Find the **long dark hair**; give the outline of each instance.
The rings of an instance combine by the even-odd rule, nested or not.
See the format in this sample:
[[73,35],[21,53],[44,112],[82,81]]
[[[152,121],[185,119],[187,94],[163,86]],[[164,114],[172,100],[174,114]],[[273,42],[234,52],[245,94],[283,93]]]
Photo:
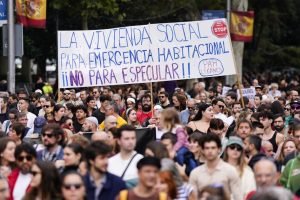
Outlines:
[[202,112],[204,112],[210,105],[205,103],[201,103],[197,105],[198,109],[198,111],[193,120],[191,121],[197,121],[202,119]]
[[75,142],[74,142],[72,143],[71,143],[65,146],[65,148],[67,147],[71,149],[76,155],[81,154],[80,162],[81,161],[83,160],[84,153],[84,150],[82,146],[79,144]]
[[[0,143],[0,154],[2,154],[5,150],[9,142],[11,142],[15,143],[16,142],[12,139],[8,137],[4,137],[6,138],[1,138]],[[15,163],[9,163],[9,166],[12,167],[13,167]],[[3,162],[1,157],[0,160],[0,164],[2,167]]]
[[32,187],[31,191],[24,197],[24,200],[29,200],[36,199],[36,198],[40,193],[41,195],[41,199],[46,200],[60,199],[61,195],[60,187],[61,185],[60,178],[57,170],[53,163],[49,162],[42,161],[38,161],[35,163],[41,171],[41,181],[40,185],[36,187]]

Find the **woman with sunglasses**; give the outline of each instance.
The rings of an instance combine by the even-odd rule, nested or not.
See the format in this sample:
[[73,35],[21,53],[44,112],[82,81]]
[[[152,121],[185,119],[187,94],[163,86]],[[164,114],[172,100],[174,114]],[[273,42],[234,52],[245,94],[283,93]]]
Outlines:
[[256,190],[256,185],[254,177],[254,175],[251,169],[247,164],[245,158],[245,153],[243,147],[243,142],[241,138],[234,136],[230,136],[228,141],[224,152],[224,161],[235,167],[238,172],[239,176],[241,180],[243,197],[247,197],[245,196],[250,192],[254,190]]
[[61,187],[63,198],[65,200],[84,200],[86,199],[85,194],[86,193],[85,190],[84,181],[82,177],[79,173],[75,171],[71,171],[63,175],[62,180],[62,189]]
[[74,133],[74,131],[73,120],[71,118],[64,116],[63,116],[60,122],[60,127],[63,129],[64,133],[64,144],[65,144],[69,143],[70,139]]
[[9,175],[12,169],[15,165],[15,161],[16,161],[14,154],[16,146],[15,141],[10,138],[2,138],[0,141],[0,174],[1,174],[6,177]]
[[54,165],[50,162],[41,161],[37,161],[31,168],[32,179],[30,183],[31,188],[29,193],[27,193],[23,200],[36,200],[40,199],[45,200],[52,200],[61,199],[60,186],[60,179],[57,170]]

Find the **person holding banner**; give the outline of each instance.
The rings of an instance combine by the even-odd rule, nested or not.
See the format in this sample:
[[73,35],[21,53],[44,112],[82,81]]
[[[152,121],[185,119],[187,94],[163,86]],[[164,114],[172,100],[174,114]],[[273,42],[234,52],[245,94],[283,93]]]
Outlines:
[[142,106],[142,110],[138,110],[137,113],[137,118],[140,124],[144,127],[146,127],[148,122],[148,120],[152,118],[151,98],[150,94],[146,94],[141,97]]

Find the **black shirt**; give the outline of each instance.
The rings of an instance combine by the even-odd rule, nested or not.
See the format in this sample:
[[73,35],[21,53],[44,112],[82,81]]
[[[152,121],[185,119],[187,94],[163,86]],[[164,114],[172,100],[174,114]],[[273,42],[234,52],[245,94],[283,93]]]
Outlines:
[[101,124],[105,119],[105,113],[102,112],[98,109],[96,110],[92,113],[92,116],[96,117],[98,121],[98,124]]
[[81,131],[82,125],[84,124],[80,124],[77,120],[74,120],[73,123],[75,133],[79,133],[77,132]]

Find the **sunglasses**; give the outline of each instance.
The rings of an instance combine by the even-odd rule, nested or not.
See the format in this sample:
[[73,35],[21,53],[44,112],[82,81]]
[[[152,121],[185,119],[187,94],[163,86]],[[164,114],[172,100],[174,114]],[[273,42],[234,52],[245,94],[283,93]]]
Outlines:
[[48,136],[46,137],[51,138],[55,136],[53,134],[49,134],[43,133],[42,136],[44,137]]
[[190,110],[195,110],[195,107],[187,107],[189,111]]
[[296,105],[294,106],[295,105],[291,106],[291,107],[292,110],[296,110],[300,109],[300,106],[297,105],[296,107]]
[[217,105],[220,109],[224,109],[224,106],[222,105]]
[[292,109],[288,108],[284,108],[285,111],[290,111]]
[[231,144],[230,146],[229,144],[229,148],[232,150],[236,149],[237,151],[241,151],[244,149],[239,145],[235,144]]
[[165,96],[158,96],[158,98],[165,98]]
[[25,158],[27,161],[32,161],[32,156],[28,155],[26,156],[19,156],[18,159],[19,163],[20,162],[24,161]]
[[97,94],[99,92],[92,92],[93,94]]
[[70,126],[73,126],[73,123],[69,123],[66,125]]
[[81,188],[82,186],[82,184],[80,183],[75,183],[71,184],[63,184],[63,187],[67,190],[72,190],[70,189],[75,188],[77,190]]
[[42,172],[32,171],[30,172],[33,176],[37,176],[36,175],[41,173]]
[[70,93],[64,93],[64,95],[70,95]]
[[51,106],[49,105],[43,105],[44,108],[49,108]]

